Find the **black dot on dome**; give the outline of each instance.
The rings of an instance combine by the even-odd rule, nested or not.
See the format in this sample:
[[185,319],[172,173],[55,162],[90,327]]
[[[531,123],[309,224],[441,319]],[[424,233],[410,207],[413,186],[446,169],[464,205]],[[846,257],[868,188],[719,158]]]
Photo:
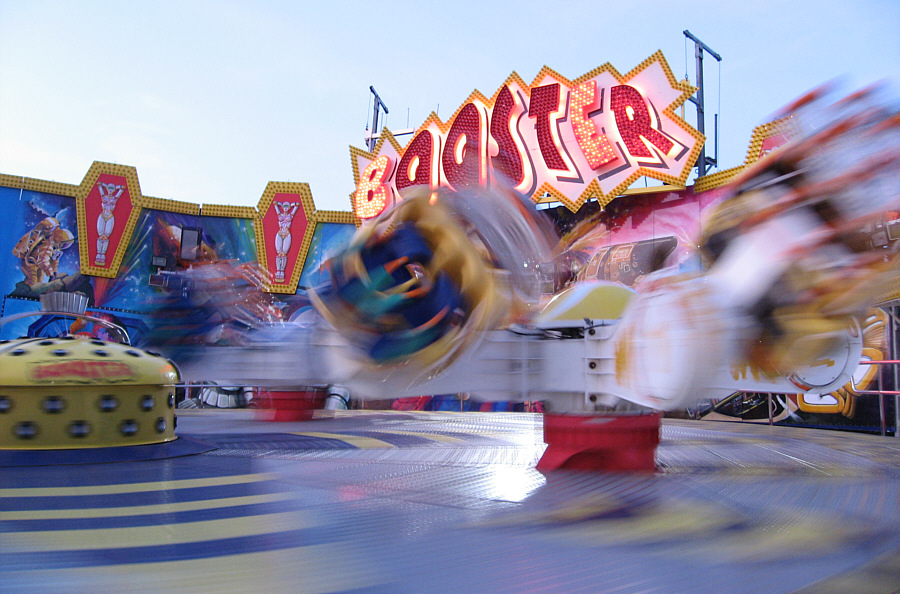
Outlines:
[[103,395],[98,402],[98,408],[103,412],[110,412],[115,410],[118,406],[118,400],[115,396],[111,395]]
[[126,436],[133,436],[138,432],[139,426],[138,422],[132,419],[126,419],[119,424],[119,429],[122,434]]
[[35,437],[38,432],[38,426],[34,423],[26,420],[25,422],[21,422],[14,426],[13,431],[15,436],[20,439],[30,439]]
[[83,438],[90,434],[91,430],[90,424],[85,421],[79,420],[71,422],[68,429],[70,435],[74,438]]
[[42,403],[42,408],[46,413],[53,414],[61,413],[66,407],[66,403],[64,399],[58,396],[47,396]]

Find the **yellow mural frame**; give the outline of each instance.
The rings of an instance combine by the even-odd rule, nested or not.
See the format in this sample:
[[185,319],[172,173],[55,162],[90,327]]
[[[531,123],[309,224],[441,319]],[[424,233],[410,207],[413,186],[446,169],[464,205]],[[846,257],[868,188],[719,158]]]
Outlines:
[[[92,276],[106,278],[116,278],[134,229],[142,208],[142,195],[135,167],[94,161],[75,192],[79,250],[79,264],[81,273]],[[88,236],[88,223],[86,219],[86,201],[98,178],[104,174],[125,177],[132,209],[126,220],[124,229],[120,240],[116,247],[109,267],[99,267],[90,263],[88,242],[85,240]]]
[[[256,218],[254,226],[258,262],[266,280],[265,291],[270,293],[291,294],[296,293],[302,272],[305,267],[310,245],[318,224],[326,223],[352,224],[358,227],[361,221],[351,212],[317,210],[308,184],[304,182],[269,182],[258,202]],[[303,235],[295,266],[288,281],[283,283],[276,283],[271,280],[273,276],[268,269],[267,249],[262,224],[263,218],[271,206],[277,194],[299,195],[307,221],[307,225]]]

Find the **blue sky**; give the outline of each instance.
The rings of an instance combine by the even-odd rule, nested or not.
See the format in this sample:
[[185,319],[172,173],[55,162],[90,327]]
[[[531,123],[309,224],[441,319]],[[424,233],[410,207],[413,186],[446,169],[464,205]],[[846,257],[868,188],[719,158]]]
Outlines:
[[[900,87],[900,3],[889,0],[709,2],[497,1],[328,2],[165,0],[151,2],[0,0],[0,172],[78,184],[94,159],[136,166],[143,195],[200,203],[256,205],[268,181],[307,181],[319,209],[349,210],[353,184],[349,146],[364,147],[364,130],[371,117],[370,85],[374,85],[390,111],[383,124],[394,130],[420,125],[433,110],[448,118],[475,88],[490,96],[513,70],[529,83],[545,64],[571,80],[608,61],[624,74],[657,50],[662,50],[676,76],[695,78],[693,47],[681,33],[687,28],[723,57],[721,64],[705,56],[707,113],[720,112],[719,157],[721,169],[742,164],[752,129],[783,104],[822,82],[842,76],[851,89],[886,77]],[[695,124],[692,105],[686,119]]]

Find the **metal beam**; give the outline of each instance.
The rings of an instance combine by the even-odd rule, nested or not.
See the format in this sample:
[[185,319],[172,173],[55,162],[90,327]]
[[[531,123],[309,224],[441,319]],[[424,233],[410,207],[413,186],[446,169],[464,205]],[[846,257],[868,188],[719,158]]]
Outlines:
[[[696,74],[697,88],[696,96],[688,99],[697,106],[697,128],[699,132],[705,136],[705,118],[703,72],[703,52],[705,51],[711,55],[718,61],[722,60],[721,56],[687,30],[683,30],[684,35],[695,43]],[[706,156],[706,142],[702,148],[697,162],[698,174],[701,176],[705,175],[708,170],[710,165],[717,165],[717,153],[718,143],[716,138],[716,155],[713,159]],[[717,125],[716,127],[716,137],[717,135]]]
[[374,97],[372,128],[371,129],[372,133],[367,140],[367,147],[370,152],[374,149],[377,137],[380,133],[379,125],[380,109],[383,109],[386,116],[390,112],[372,85],[370,85],[370,90]]

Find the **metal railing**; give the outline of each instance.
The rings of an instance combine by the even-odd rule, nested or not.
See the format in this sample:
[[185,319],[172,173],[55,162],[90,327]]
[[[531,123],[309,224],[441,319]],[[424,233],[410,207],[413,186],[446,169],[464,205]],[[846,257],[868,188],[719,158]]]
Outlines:
[[[894,415],[895,419],[894,436],[900,438],[900,391],[896,390],[884,390],[883,387],[882,373],[877,373],[877,390],[858,390],[855,381],[851,376],[850,383],[852,394],[860,396],[868,396],[877,395],[879,399],[879,415],[881,436],[887,436],[886,413],[884,396],[894,396],[895,400]],[[861,365],[900,365],[900,360],[879,360],[877,361],[865,360],[858,363]],[[774,425],[774,414],[772,398],[773,394],[767,394],[768,416],[768,425]]]
[[[851,387],[856,395],[877,395],[879,399],[879,411],[881,430],[881,435],[886,437],[886,415],[884,397],[893,395],[895,400],[894,414],[895,418],[894,437],[900,437],[900,431],[897,430],[900,425],[900,408],[898,408],[900,391],[896,390],[883,390],[882,372],[877,373],[877,390],[857,390],[855,382],[851,377]],[[878,361],[861,361],[859,365],[896,365],[900,364],[900,360],[882,360]]]
[[[114,342],[131,346],[131,341],[127,331],[124,327],[107,320],[87,314],[62,311],[51,311],[39,310],[37,311],[25,312],[0,318],[0,327],[8,323],[29,317],[42,316],[46,316],[50,317],[54,316],[67,317],[85,320],[98,326],[102,326],[110,335],[110,339]],[[34,338],[54,338],[52,337],[31,337]]]

